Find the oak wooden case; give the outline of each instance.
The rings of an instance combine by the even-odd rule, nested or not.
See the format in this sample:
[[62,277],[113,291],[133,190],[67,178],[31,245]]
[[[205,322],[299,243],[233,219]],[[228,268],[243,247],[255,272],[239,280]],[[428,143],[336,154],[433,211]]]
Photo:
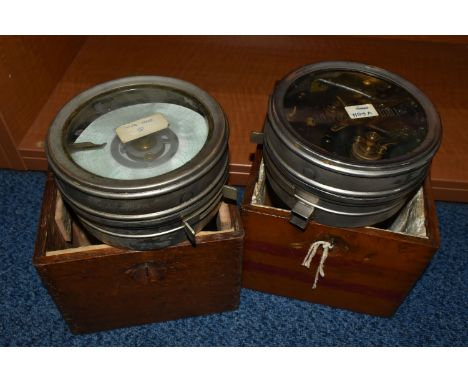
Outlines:
[[[243,286],[251,289],[379,316],[391,316],[395,312],[426,268],[439,245],[439,234],[434,202],[428,176],[424,188],[424,199],[426,238],[413,236],[370,227],[358,228],[339,228],[322,225],[311,221],[304,232],[289,223],[290,210],[272,207],[271,199],[267,196],[263,205],[254,205],[251,201],[258,178],[262,155],[262,149],[259,145],[242,203],[241,214],[245,231],[245,244],[243,264]],[[320,248],[309,269],[303,266],[302,263],[312,243],[320,240],[333,242],[333,248],[329,253],[324,266],[325,277],[319,277],[316,289],[312,288],[321,256]]]
[[60,209],[54,177],[50,172],[47,179],[33,262],[41,278],[73,333],[82,333],[175,319],[236,309],[239,304],[241,280],[241,258],[243,250],[243,229],[235,206],[223,205],[225,216],[213,231],[201,231],[196,238],[197,244],[195,248],[187,241],[164,249],[144,252],[121,249],[95,242],[87,243],[88,238],[75,221],[71,221],[73,240],[67,243],[56,222],[56,214]]

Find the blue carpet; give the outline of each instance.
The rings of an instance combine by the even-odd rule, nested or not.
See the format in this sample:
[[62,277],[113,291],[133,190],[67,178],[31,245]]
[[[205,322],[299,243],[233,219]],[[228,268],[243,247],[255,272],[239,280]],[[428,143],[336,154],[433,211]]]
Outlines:
[[468,346],[468,250],[468,204],[437,202],[437,208],[441,230],[441,246],[424,275],[392,319],[378,318],[242,289],[240,309],[233,312],[77,336],[71,334],[36,273],[31,262],[46,174],[39,172],[21,172],[0,170],[0,346],[7,346]]

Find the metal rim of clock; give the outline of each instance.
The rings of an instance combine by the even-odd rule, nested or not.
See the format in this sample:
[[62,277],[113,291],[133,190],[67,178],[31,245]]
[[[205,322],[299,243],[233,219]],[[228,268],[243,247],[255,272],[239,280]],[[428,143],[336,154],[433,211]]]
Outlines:
[[[304,66],[292,72],[282,79],[277,85],[270,100],[268,113],[271,121],[270,125],[284,144],[297,155],[308,161],[333,171],[351,175],[366,176],[385,176],[410,172],[419,167],[426,165],[434,155],[440,146],[442,132],[440,118],[434,106],[427,96],[413,84],[401,77],[384,69],[360,63],[343,61],[328,61]],[[319,151],[312,150],[295,137],[284,113],[283,102],[286,93],[291,84],[299,78],[311,73],[326,70],[343,70],[354,71],[374,76],[393,83],[409,92],[423,108],[427,119],[428,132],[423,142],[416,148],[415,152],[406,154],[401,157],[390,160],[380,160],[377,164],[365,163],[352,163],[340,160]]]
[[147,213],[134,214],[110,213],[103,211],[99,211],[94,208],[88,206],[81,201],[74,199],[70,193],[65,190],[62,182],[57,182],[57,186],[66,201],[74,210],[79,212],[79,215],[100,224],[111,225],[115,227],[132,227],[149,225],[156,226],[175,219],[174,216],[179,216],[179,212],[183,211],[185,216],[191,215],[193,211],[199,208],[199,205],[204,205],[209,204],[211,200],[215,199],[217,194],[222,191],[219,185],[224,185],[228,177],[228,172],[227,155],[225,160],[219,163],[223,166],[224,171],[214,173],[215,177],[211,178],[211,183],[206,186],[205,189],[195,197],[163,210],[158,210]]
[[[139,250],[162,248],[179,242],[187,238],[194,244],[196,234],[215,213],[224,193],[228,174],[228,138],[229,132],[227,120],[219,104],[207,93],[190,83],[173,78],[154,76],[140,76],[123,78],[98,85],[80,94],[67,103],[58,114],[50,127],[47,139],[46,152],[50,166],[56,175],[59,188],[67,201],[83,224],[94,236],[111,245]],[[117,90],[130,89],[140,86],[153,86],[182,94],[197,104],[207,121],[209,129],[208,138],[200,152],[189,162],[174,170],[160,176],[134,180],[122,180],[106,178],[88,172],[74,162],[65,147],[72,119],[75,113],[94,99]]]
[[[52,123],[48,133],[45,150],[51,167],[56,174],[62,179],[73,182],[73,186],[83,192],[100,197],[108,198],[133,199],[164,194],[186,186],[210,171],[226,150],[229,132],[227,122],[223,111],[217,102],[207,93],[194,85],[182,80],[168,77],[154,76],[136,76],[123,78],[100,84],[81,93],[66,104],[59,112]],[[204,109],[210,131],[208,140],[202,149],[193,160],[177,169],[165,174],[150,178],[131,180],[120,180],[105,178],[89,173],[73,161],[65,148],[64,140],[68,133],[73,113],[83,105],[106,93],[121,89],[148,85],[184,93],[199,102]]]
[[[267,179],[280,198],[291,208],[291,223],[302,229],[306,227],[310,218],[320,223],[336,226],[352,226],[356,227],[375,224],[387,219],[399,209],[410,194],[416,190],[426,177],[431,160],[440,145],[441,137],[441,126],[440,119],[435,108],[429,99],[411,83],[396,75],[385,70],[364,64],[350,62],[334,61],[308,65],[291,72],[277,84],[270,99],[264,130],[263,142]],[[319,148],[307,147],[296,134],[287,120],[283,105],[285,94],[294,81],[314,71],[338,70],[355,71],[384,79],[408,91],[420,104],[426,114],[428,132],[424,140],[414,151],[391,160],[380,160],[376,163],[354,163],[336,159]]]

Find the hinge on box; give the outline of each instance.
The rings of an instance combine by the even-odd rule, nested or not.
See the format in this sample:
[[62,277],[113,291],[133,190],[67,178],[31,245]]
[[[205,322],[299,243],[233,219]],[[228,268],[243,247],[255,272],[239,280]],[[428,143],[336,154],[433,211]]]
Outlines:
[[264,136],[263,132],[251,132],[250,138],[250,142],[252,143],[259,144],[263,144]]
[[307,227],[310,218],[315,210],[315,206],[304,199],[300,198],[296,196],[296,202],[291,211],[290,223],[294,225],[303,230]]
[[232,186],[224,185],[222,191],[223,196],[224,198],[229,199],[233,201],[237,201],[238,192],[237,188]]
[[186,234],[188,239],[195,248],[196,245],[196,238],[195,236],[196,234],[194,230],[186,220],[184,220],[183,223],[185,231]]

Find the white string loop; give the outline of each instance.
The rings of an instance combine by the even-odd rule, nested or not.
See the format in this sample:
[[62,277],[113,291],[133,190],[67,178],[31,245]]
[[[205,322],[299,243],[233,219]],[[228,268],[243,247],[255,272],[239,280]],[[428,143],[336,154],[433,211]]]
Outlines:
[[323,278],[325,276],[324,269],[325,262],[328,256],[329,250],[331,250],[333,247],[332,243],[327,241],[317,241],[312,243],[301,265],[309,268],[314,257],[316,253],[320,246],[324,247],[323,248],[322,254],[319,265],[318,265],[313,286],[312,285],[312,289],[316,289],[319,275]]

